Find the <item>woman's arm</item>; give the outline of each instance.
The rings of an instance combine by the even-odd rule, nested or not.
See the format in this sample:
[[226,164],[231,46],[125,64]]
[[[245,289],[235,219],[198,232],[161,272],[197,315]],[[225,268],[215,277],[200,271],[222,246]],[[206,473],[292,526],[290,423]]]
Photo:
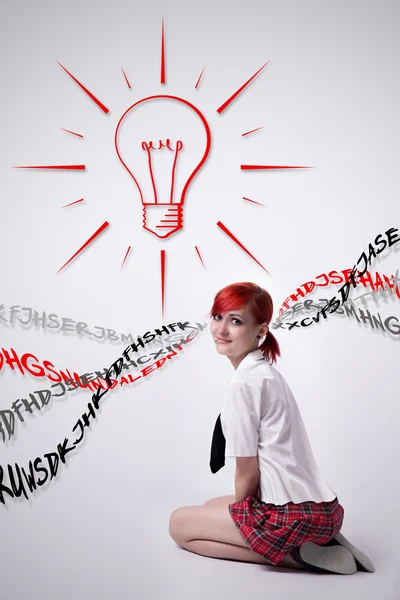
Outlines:
[[259,469],[258,456],[254,456],[250,457],[236,457],[235,484],[235,494],[236,502],[240,502],[244,500],[249,496],[257,498],[259,494],[259,483],[260,473]]

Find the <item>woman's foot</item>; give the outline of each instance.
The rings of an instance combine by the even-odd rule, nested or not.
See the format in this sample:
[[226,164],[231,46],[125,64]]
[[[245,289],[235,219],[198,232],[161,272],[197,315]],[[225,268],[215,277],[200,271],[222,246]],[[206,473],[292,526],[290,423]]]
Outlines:
[[305,566],[316,572],[326,572],[346,575],[357,573],[357,566],[352,553],[346,548],[340,545],[328,546],[319,545],[312,542],[307,542],[299,547],[294,549],[289,555],[300,564]]
[[364,553],[355,546],[348,541],[340,532],[335,537],[324,545],[325,546],[341,545],[350,550],[354,557],[358,570],[365,571],[373,573],[375,570],[373,563],[370,560]]

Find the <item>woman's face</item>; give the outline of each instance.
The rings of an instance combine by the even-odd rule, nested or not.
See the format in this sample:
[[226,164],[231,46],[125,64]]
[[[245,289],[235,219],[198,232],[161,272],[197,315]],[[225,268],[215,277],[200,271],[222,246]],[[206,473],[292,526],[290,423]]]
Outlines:
[[266,323],[261,325],[256,323],[246,304],[240,309],[233,309],[221,314],[216,314],[211,318],[210,327],[210,331],[215,343],[216,347],[218,353],[234,359],[233,364],[239,360],[239,361],[250,352],[258,348],[259,341],[256,336],[259,334],[261,338],[266,334],[268,327]]

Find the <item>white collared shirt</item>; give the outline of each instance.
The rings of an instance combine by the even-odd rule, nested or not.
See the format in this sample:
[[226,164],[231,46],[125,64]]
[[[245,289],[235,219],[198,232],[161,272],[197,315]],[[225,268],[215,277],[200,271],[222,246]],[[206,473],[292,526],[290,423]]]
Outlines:
[[325,482],[316,464],[305,427],[296,401],[288,385],[280,373],[266,361],[260,349],[256,349],[245,356],[238,366],[228,385],[221,412],[221,423],[226,442],[225,457],[250,456],[258,456],[260,472],[260,489],[262,502],[280,505],[290,502],[299,503],[307,501],[321,502],[333,500],[337,495]]

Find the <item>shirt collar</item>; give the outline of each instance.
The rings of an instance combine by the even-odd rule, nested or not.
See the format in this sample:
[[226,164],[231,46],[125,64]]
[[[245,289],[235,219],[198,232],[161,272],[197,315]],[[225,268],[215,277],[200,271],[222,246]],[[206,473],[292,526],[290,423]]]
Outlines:
[[262,352],[259,348],[257,348],[246,355],[239,364],[236,370],[236,372],[240,370],[248,368],[251,364],[255,363],[262,360],[262,361],[266,362],[264,356]]

